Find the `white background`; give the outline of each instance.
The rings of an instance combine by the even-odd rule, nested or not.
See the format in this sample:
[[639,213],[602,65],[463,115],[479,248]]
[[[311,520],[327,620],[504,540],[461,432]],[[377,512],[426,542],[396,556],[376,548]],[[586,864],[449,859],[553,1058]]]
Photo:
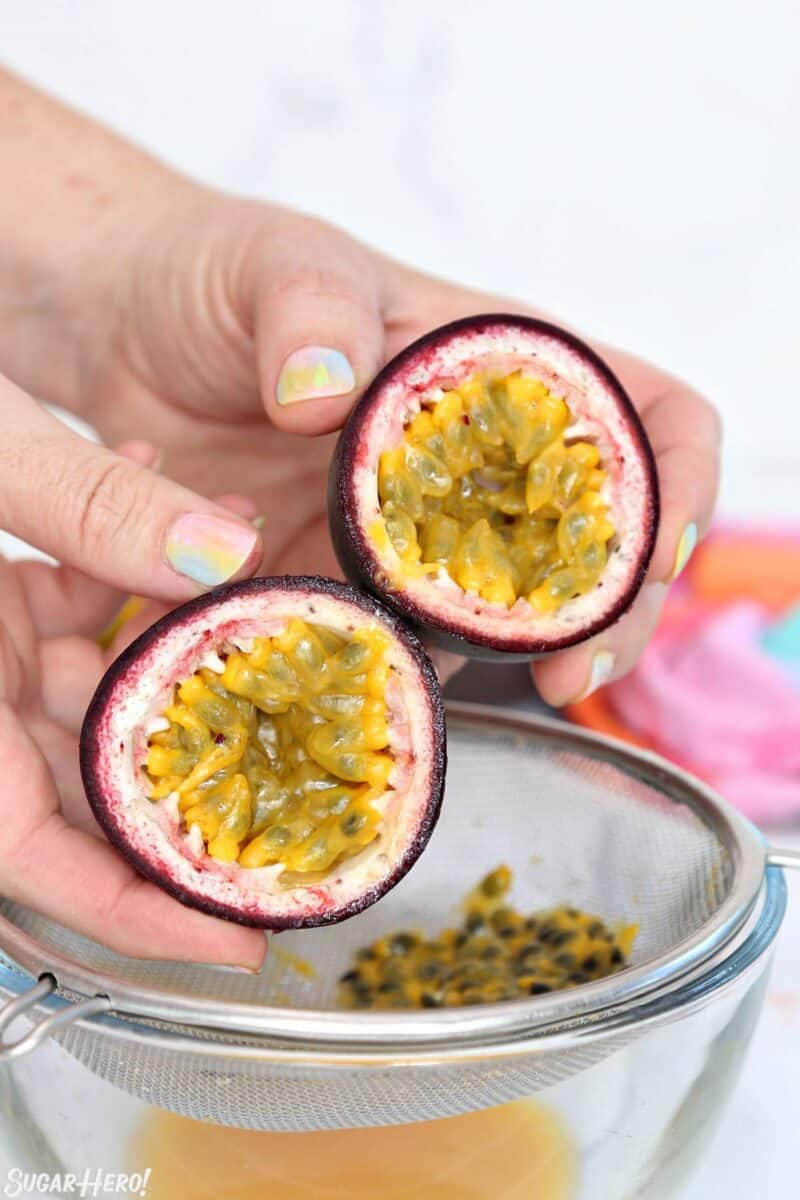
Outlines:
[[[587,332],[652,358],[703,388],[722,410],[727,428],[722,509],[731,515],[797,517],[800,411],[796,364],[800,316],[800,14],[790,2],[561,3],[451,0],[226,2],[0,0],[0,50],[6,61],[204,180],[320,213],[400,258],[479,287],[526,297]],[[713,1200],[763,1194],[786,1200],[796,1194],[795,1124],[788,1116],[800,1099],[800,891],[796,886],[766,1014],[743,1080],[711,1157],[686,1200]]]

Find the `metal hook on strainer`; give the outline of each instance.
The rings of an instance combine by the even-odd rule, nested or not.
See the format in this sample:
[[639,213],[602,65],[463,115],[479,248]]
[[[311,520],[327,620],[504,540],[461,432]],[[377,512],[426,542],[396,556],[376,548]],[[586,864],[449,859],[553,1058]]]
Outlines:
[[14,1040],[5,1040],[4,1033],[16,1019],[24,1016],[57,990],[57,980],[50,974],[44,974],[33,986],[0,1009],[0,1062],[8,1062],[28,1054],[48,1039],[81,1019],[88,1018],[110,1010],[111,1004],[108,997],[97,995],[69,1005],[55,1012],[30,1028],[25,1034]]
[[[583,1069],[601,1049],[542,1059],[531,1048],[577,1032],[579,1041],[622,1021],[635,1037],[631,1015],[707,970],[747,934],[764,893],[766,866],[799,866],[800,853],[767,850],[757,830],[698,781],[651,754],[556,721],[459,703],[448,706],[449,769],[444,812],[430,845],[412,872],[382,902],[339,926],[276,936],[264,970],[253,978],[209,966],[126,959],[20,906],[0,900],[0,961],[19,979],[34,977],[34,986],[0,1010],[0,1060],[20,1057],[53,1036],[91,1069],[124,1087],[194,1116],[247,1125],[246,1104],[267,1104],[313,1078],[319,1104],[329,1088],[340,1104],[368,1063],[375,1065],[367,1089],[402,1120],[413,1110],[413,1085],[401,1066],[436,1067],[438,1086],[461,1088],[461,1108],[507,1099],[551,1073]],[[562,992],[490,1005],[411,1012],[347,1012],[337,1007],[337,981],[358,948],[398,926],[440,930],[458,919],[458,904],[484,872],[504,861],[514,872],[514,904],[528,911],[568,902],[611,921],[639,923],[631,965],[615,975]],[[15,1043],[2,1041],[10,1021],[31,1010],[41,1021]],[[226,1085],[209,1094],[210,1077]],[[298,971],[298,955],[314,969]]]

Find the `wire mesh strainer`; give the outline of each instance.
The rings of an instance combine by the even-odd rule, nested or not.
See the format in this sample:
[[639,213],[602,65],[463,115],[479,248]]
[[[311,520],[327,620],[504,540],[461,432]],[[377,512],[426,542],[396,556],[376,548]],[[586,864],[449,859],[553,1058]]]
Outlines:
[[[26,1053],[51,1034],[94,1072],[148,1101],[191,1116],[252,1128],[304,1129],[417,1120],[460,1112],[525,1095],[584,1069],[623,1040],[635,1037],[652,1000],[701,972],[747,932],[763,892],[766,851],[754,829],[698,783],[660,760],[563,724],[460,704],[450,706],[448,724],[450,760],[444,813],[432,841],[414,870],[379,904],[338,927],[288,933],[274,939],[265,970],[251,978],[218,968],[126,959],[10,902],[0,901],[0,962],[40,981],[0,1013],[0,1035],[18,1013],[31,1008],[40,1020],[24,1037],[0,1047],[0,1061]],[[504,861],[514,870],[513,904],[526,911],[568,902],[613,921],[640,923],[630,967],[613,977],[553,995],[472,1008],[415,1012],[348,1013],[337,1009],[337,981],[358,947],[399,926],[436,931],[459,918],[458,904],[484,873]]]

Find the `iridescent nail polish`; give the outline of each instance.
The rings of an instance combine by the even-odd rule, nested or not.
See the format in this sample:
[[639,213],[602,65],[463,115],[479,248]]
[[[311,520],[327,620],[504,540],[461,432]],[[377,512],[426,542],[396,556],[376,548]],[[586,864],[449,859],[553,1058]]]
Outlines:
[[258,533],[250,526],[207,514],[189,513],[178,518],[168,532],[165,545],[165,557],[175,571],[206,587],[213,587],[232,579],[248,560],[258,541]]
[[333,348],[318,346],[307,346],[295,351],[286,358],[278,379],[276,398],[279,405],[285,406],[311,399],[317,399],[347,394],[355,388],[355,377],[352,366],[344,354]]
[[666,582],[670,583],[677,579],[686,566],[697,544],[698,534],[696,523],[692,522],[685,527],[678,543],[675,560],[672,571]]
[[612,675],[616,659],[612,651],[602,650],[595,653],[588,681],[584,689],[573,703],[577,703],[587,698],[601,687],[608,683]]

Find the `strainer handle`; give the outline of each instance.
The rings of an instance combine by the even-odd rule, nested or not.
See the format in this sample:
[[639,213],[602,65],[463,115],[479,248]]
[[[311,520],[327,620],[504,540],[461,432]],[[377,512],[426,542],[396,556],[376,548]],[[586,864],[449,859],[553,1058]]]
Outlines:
[[110,1009],[110,999],[99,995],[77,1003],[69,1004],[32,1026],[25,1034],[13,1041],[6,1041],[3,1034],[15,1019],[26,1014],[37,1004],[52,994],[56,987],[56,982],[52,975],[43,975],[32,987],[0,1008],[0,1065],[23,1057],[35,1049],[53,1034],[66,1028],[81,1018],[93,1016]]
[[800,869],[800,851],[789,849],[781,849],[776,847],[767,849],[766,861],[768,866],[772,866],[793,869]]

